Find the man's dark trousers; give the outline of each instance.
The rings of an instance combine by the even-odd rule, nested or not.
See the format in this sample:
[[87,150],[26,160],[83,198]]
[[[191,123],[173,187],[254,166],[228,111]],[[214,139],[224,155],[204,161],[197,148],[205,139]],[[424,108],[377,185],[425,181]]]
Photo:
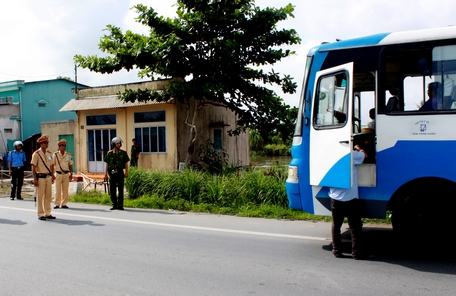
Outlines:
[[12,167],[11,189],[11,193],[10,198],[13,199],[16,197],[19,199],[23,197],[21,197],[21,192],[23,184],[24,176],[24,167]]
[[[124,200],[124,173],[122,172],[121,172],[113,174],[109,174],[110,178],[109,182],[110,190],[110,196],[113,206],[113,208],[123,208]],[[116,196],[117,190],[118,188],[118,196]]]
[[347,217],[349,227],[351,231],[352,241],[352,254],[355,256],[359,255],[361,247],[362,239],[361,237],[362,233],[361,206],[359,199],[353,199],[349,201],[340,201],[331,199],[332,205],[332,216],[333,220],[332,225],[332,233],[333,253],[342,253],[341,232],[341,227],[343,223],[345,217]]

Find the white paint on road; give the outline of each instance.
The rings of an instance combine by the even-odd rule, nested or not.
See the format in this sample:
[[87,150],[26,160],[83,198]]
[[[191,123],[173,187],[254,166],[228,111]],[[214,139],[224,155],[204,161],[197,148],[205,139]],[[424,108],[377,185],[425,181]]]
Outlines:
[[[332,241],[328,238],[311,236],[285,234],[262,232],[218,228],[177,224],[155,222],[136,220],[118,218],[114,218],[97,216],[74,214],[70,213],[65,213],[59,212],[58,216],[69,216],[73,217],[82,218],[96,219],[108,221],[123,222],[139,224],[166,227],[197,230],[216,232],[228,233],[241,234],[255,236],[261,236],[283,238],[306,240],[323,241]],[[23,211],[32,212],[36,213],[36,209],[28,209],[0,206],[0,208],[6,209]]]

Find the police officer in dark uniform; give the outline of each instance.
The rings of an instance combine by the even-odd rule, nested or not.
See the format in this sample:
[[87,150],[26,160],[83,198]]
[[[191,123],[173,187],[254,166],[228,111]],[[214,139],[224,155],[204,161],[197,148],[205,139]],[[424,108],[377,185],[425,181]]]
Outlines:
[[22,149],[23,143],[20,141],[14,141],[15,150],[8,153],[9,174],[11,177],[11,192],[10,199],[14,201],[15,197],[19,200],[22,200],[21,194],[21,190],[23,185],[24,175],[24,165],[26,161],[26,157],[24,152]]
[[[118,136],[112,139],[113,150],[108,151],[104,159],[106,166],[105,179],[107,179],[109,174],[109,180],[110,196],[113,207],[109,210],[124,210],[123,206],[124,200],[124,179],[128,177],[128,163],[130,160],[126,151],[119,149],[122,145],[122,141]],[[118,196],[116,196],[117,191],[116,186],[118,189]]]

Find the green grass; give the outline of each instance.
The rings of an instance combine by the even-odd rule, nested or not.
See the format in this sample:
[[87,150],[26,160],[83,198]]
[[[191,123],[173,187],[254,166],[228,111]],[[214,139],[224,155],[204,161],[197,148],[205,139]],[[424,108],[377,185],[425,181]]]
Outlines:
[[[182,172],[167,172],[151,171],[135,168],[130,168],[129,177],[126,181],[127,194],[124,203],[124,207],[133,208],[172,210],[252,217],[297,220],[322,221],[331,221],[331,217],[314,215],[301,211],[291,209],[287,206],[288,202],[285,188],[286,168],[280,167],[265,169],[252,169],[219,175],[213,175],[189,169]],[[95,190],[81,192],[69,197],[70,201],[93,204],[112,205],[108,194]],[[363,219],[367,223],[390,223],[385,219]]]

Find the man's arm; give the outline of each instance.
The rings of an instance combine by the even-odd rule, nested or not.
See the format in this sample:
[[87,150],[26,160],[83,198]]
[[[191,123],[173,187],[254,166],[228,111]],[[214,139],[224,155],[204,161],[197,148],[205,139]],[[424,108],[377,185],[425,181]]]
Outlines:
[[125,170],[124,177],[124,178],[128,178],[128,163],[127,161],[124,165]]
[[32,173],[34,181],[34,186],[37,187],[38,187],[38,180],[36,174],[36,166],[32,164]]
[[10,153],[9,153],[7,158],[9,170],[9,174],[12,175],[12,155],[10,158]]

